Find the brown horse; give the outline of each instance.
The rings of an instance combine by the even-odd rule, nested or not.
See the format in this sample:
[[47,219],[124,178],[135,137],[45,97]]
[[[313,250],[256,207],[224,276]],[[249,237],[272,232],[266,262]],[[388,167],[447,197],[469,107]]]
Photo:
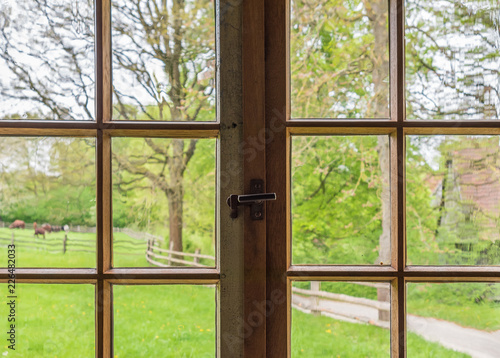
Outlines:
[[35,221],[33,224],[34,231],[35,229],[34,235],[37,236],[38,239],[39,235],[42,235],[45,240],[45,230],[42,228],[37,228],[37,224]]
[[50,224],[46,223],[45,223],[43,224],[42,225],[42,229],[46,230],[45,231],[45,232],[50,233],[52,232],[52,228]]
[[11,229],[18,228],[25,229],[25,222],[21,220],[16,220],[8,227]]

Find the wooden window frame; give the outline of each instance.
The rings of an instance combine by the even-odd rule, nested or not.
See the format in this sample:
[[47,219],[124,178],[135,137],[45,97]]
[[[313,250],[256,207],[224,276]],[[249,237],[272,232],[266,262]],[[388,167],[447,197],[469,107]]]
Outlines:
[[[215,24],[217,63],[216,80],[218,88],[217,95],[217,117],[215,122],[164,122],[142,121],[112,121],[112,81],[111,0],[94,0],[95,52],[95,121],[19,120],[0,120],[0,136],[63,136],[72,137],[85,136],[96,138],[96,268],[16,268],[16,279],[18,283],[59,284],[91,284],[95,286],[95,357],[113,358],[113,300],[112,285],[209,284],[216,286],[216,357],[233,357],[243,350],[243,340],[224,339],[225,333],[238,331],[243,313],[243,242],[234,238],[243,236],[243,222],[230,220],[229,215],[218,215],[216,222],[216,268],[179,267],[175,268],[130,268],[112,267],[111,148],[111,137],[213,138],[218,138],[216,169],[218,181],[222,173],[230,173],[236,168],[242,168],[243,161],[238,149],[242,140],[243,128],[241,78],[237,75],[241,73],[242,10],[241,1],[221,0],[216,2]],[[218,213],[225,204],[227,195],[243,191],[243,179],[235,175],[222,186],[217,184],[216,208]],[[7,282],[9,274],[6,269],[0,269],[0,282]],[[222,88],[225,96],[220,96]]]
[[[284,129],[274,133],[274,139],[266,146],[267,188],[286,200],[268,204],[267,227],[267,276],[266,299],[271,303],[277,292],[286,294],[287,300],[274,306],[274,312],[268,316],[266,324],[266,357],[280,358],[291,357],[291,281],[311,280],[326,281],[383,281],[391,283],[391,357],[406,357],[406,282],[500,282],[500,266],[406,266],[405,214],[405,136],[411,134],[500,134],[500,121],[408,121],[405,117],[405,50],[404,46],[405,26],[404,0],[389,0],[390,78],[390,118],[386,120],[322,119],[291,119],[290,108],[290,61],[289,57],[290,21],[290,0],[267,0],[265,6],[266,80],[265,84],[266,104],[266,128],[280,127]],[[290,137],[295,134],[389,134],[391,154],[391,249],[392,261],[390,266],[318,265],[291,265],[290,166]]]

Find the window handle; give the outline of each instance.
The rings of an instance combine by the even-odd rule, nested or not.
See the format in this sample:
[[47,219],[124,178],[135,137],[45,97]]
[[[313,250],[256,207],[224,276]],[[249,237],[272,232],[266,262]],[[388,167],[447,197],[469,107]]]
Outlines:
[[243,205],[251,205],[251,216],[252,220],[262,220],[264,216],[263,213],[263,202],[266,201],[276,200],[277,198],[276,193],[262,193],[263,187],[263,180],[253,179],[251,182],[251,194],[247,194],[241,195],[234,194],[230,195],[227,199],[227,203],[231,209],[230,218],[238,218],[238,206]]

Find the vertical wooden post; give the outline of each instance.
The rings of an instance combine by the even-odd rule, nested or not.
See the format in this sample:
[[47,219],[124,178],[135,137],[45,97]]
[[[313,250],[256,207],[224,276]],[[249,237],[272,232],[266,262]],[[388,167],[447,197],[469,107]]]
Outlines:
[[172,251],[173,249],[173,241],[170,241],[169,246],[168,261],[168,265],[171,266]]
[[[200,259],[198,256],[195,256],[194,259],[194,263],[199,263]],[[196,249],[195,250],[195,254],[198,255],[200,254],[201,250],[202,249],[198,248]]]
[[67,249],[67,234],[65,234],[63,241],[63,254],[65,254]]
[[[317,296],[313,295],[312,297],[311,295],[311,313],[316,316],[318,316],[322,314],[319,310],[319,302],[320,298]],[[310,290],[314,292],[320,291],[321,287],[321,282],[319,281],[311,281],[310,286]]]

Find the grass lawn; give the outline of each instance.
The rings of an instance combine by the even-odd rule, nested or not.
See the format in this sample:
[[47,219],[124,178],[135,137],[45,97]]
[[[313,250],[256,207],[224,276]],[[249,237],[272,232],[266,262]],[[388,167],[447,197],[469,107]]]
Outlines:
[[[146,285],[128,286],[114,285],[114,357],[199,357],[204,358],[215,357],[215,287],[179,285]],[[3,346],[2,353],[7,352],[9,357],[44,358],[54,358],[93,357],[95,347],[94,314],[94,287],[90,285],[17,284],[16,351],[12,352]],[[389,330],[368,325],[341,322],[327,317],[317,317],[293,310],[292,343],[292,357],[389,357]],[[428,342],[411,333],[408,336],[408,345],[413,357],[431,358],[464,357],[468,356],[444,348],[437,344]],[[7,318],[7,305],[2,305],[2,315]],[[5,319],[3,325],[4,332],[9,331]],[[0,286],[6,292],[6,284]]]
[[[324,316],[313,316],[294,309],[292,313],[292,357],[323,358],[355,358],[368,357],[373,358],[390,357],[390,337],[389,330],[369,325],[343,322]],[[457,352],[445,348],[436,343],[429,342],[410,332],[407,338],[409,357],[434,358],[465,358],[470,356]]]
[[[125,286],[115,285],[114,290],[114,340],[115,344],[114,357],[213,357],[215,349],[215,288],[182,285],[144,286]],[[94,285],[18,284],[17,291],[16,352],[9,351],[8,356],[19,357],[94,357]],[[368,325],[340,322],[327,317],[317,317],[293,310],[292,341],[292,357],[390,357],[389,330]],[[466,326],[488,331],[500,330],[500,304],[489,300],[477,302],[473,299],[479,292],[489,292],[494,296],[499,284],[494,285],[482,283],[473,286],[449,284],[421,284],[408,287],[408,313],[443,319]],[[63,232],[47,234],[46,240],[33,238],[32,230],[11,230],[0,227],[0,237],[7,239],[16,234],[16,267],[95,267],[95,253],[66,251],[62,253]],[[412,357],[468,357],[463,354],[446,349],[438,344],[428,342],[416,335],[408,333],[408,348]],[[150,267],[143,254],[146,247],[144,242],[144,249],[141,245],[121,246],[119,251],[137,255],[115,254],[115,263],[123,267]],[[323,283],[322,289],[376,300],[376,289],[347,283]],[[70,233],[68,241],[81,240],[93,245],[96,239],[94,233]],[[8,305],[2,304],[2,314],[7,317]],[[124,233],[117,233],[120,239],[129,239]],[[3,325],[5,333],[9,330],[6,318]],[[31,248],[33,241],[37,241],[38,249]],[[7,262],[7,247],[5,252],[4,267]],[[5,295],[7,291],[6,285],[2,285]],[[5,239],[2,244],[9,244]],[[49,248],[45,247],[50,240]]]

